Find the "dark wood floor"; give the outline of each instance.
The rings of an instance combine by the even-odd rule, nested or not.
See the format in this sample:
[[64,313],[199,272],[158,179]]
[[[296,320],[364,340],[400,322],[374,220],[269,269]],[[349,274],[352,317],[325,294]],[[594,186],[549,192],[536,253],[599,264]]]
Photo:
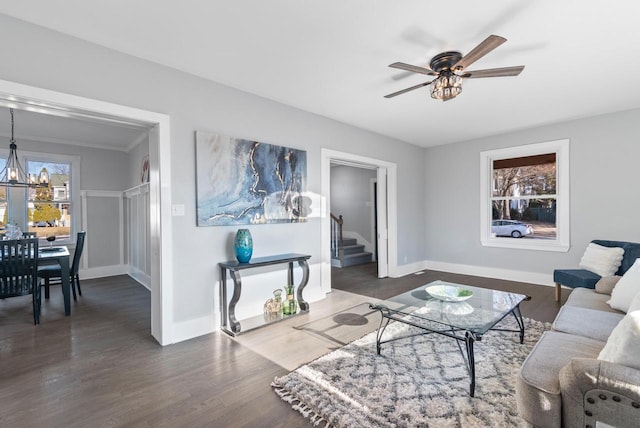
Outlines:
[[[64,317],[60,289],[53,288],[50,301],[44,302],[41,325],[33,326],[29,296],[0,300],[0,427],[121,427],[305,427],[311,425],[273,393],[270,387],[271,380],[288,372],[275,358],[265,358],[237,340],[220,333],[215,333],[166,347],[160,347],[150,335],[150,296],[148,291],[126,276],[83,281],[83,295],[72,306],[72,317]],[[553,288],[433,272],[396,279],[376,280],[374,268],[370,265],[337,270],[332,275],[335,288],[376,298],[385,298],[437,279],[517,291],[534,297],[522,307],[525,316],[545,321],[551,321],[560,306],[553,301]]]

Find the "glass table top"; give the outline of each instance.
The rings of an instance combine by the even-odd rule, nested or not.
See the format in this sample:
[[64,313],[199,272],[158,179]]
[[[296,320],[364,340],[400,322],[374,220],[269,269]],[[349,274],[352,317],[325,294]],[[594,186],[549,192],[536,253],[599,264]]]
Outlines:
[[[409,316],[419,320],[424,320],[446,326],[469,331],[482,335],[489,330],[523,301],[527,299],[525,295],[464,285],[441,281],[435,281],[402,294],[371,305],[371,308],[388,310],[398,316]],[[451,298],[444,295],[439,298],[433,297],[425,289],[436,285],[436,291],[446,287],[450,292],[452,287],[456,287],[461,297],[456,299],[457,294],[452,295],[454,300],[466,299],[461,301],[452,301],[440,300]],[[431,293],[435,288],[430,288]],[[470,297],[469,292],[473,293]],[[433,293],[439,295],[442,293]]]

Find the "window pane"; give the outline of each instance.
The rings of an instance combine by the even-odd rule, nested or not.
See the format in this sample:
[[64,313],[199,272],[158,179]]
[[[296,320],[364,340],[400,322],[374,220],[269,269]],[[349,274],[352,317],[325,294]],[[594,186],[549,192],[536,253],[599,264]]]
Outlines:
[[53,235],[58,239],[65,239],[70,237],[71,231],[70,177],[71,167],[69,163],[27,161],[28,174],[39,174],[43,168],[47,170],[49,177],[49,187],[29,189],[28,214],[29,230],[36,233],[38,237],[45,237]]
[[498,197],[511,196],[554,195],[556,191],[556,157],[554,152],[549,154],[497,160],[493,161],[493,182],[492,197]]
[[534,239],[556,239],[557,235],[556,204],[556,198],[536,199],[509,199],[505,198],[492,201],[492,216],[491,233],[497,237],[512,237]]

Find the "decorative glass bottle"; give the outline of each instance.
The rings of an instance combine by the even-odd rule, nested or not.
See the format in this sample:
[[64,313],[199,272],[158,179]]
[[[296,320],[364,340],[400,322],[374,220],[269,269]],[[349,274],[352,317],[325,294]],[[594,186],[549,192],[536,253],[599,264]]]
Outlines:
[[234,245],[234,249],[237,260],[241,263],[247,263],[251,259],[253,248],[253,243],[251,234],[248,229],[239,229],[235,236]]
[[282,289],[277,289],[273,291],[274,297],[267,300],[264,306],[264,314],[270,318],[274,319],[278,317],[282,314]]
[[285,288],[286,297],[282,305],[283,315],[293,315],[297,313],[297,303],[294,297],[294,293],[295,287],[292,285],[286,285]]
[[281,294],[282,296],[282,291],[281,289],[277,289],[273,291],[274,297],[274,301],[273,312],[277,315],[282,313],[282,299]]

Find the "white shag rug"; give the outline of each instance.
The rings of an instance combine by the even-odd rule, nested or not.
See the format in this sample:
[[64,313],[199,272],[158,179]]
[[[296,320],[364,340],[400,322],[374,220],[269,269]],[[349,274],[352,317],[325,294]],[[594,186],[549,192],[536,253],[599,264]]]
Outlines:
[[[435,334],[415,336],[382,345],[381,355],[376,354],[376,336],[374,332],[274,380],[272,386],[277,394],[316,425],[331,427],[505,427],[528,426],[517,414],[515,395],[515,380],[520,366],[544,331],[550,329],[551,325],[525,318],[525,342],[521,346],[518,333],[490,331],[480,341],[475,342],[476,380],[475,398],[469,396],[469,377],[465,361],[454,339]],[[387,327],[383,339],[401,336],[417,331],[412,327],[394,321]],[[517,328],[513,317],[509,316],[496,327],[513,329]]]

